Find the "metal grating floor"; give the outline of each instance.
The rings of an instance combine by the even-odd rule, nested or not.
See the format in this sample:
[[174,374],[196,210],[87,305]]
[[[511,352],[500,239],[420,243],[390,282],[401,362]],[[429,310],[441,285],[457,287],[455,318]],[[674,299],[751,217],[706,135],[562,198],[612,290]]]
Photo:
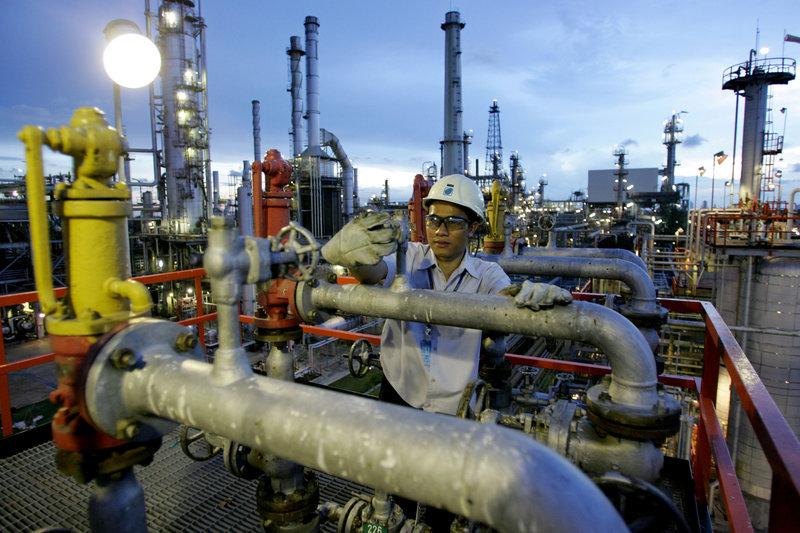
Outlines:
[[[149,530],[162,532],[197,531],[263,531],[256,511],[255,497],[257,482],[236,478],[225,469],[221,455],[202,463],[192,461],[181,452],[176,431],[164,436],[164,443],[147,468],[136,467],[136,476],[144,487]],[[55,469],[53,444],[49,442],[0,460],[0,532],[25,532],[56,526],[82,532],[89,530],[87,506],[91,488],[62,475]],[[343,504],[355,493],[372,493],[369,489],[357,484],[318,472],[321,502],[332,501]],[[335,524],[323,524],[322,531],[335,531]]]

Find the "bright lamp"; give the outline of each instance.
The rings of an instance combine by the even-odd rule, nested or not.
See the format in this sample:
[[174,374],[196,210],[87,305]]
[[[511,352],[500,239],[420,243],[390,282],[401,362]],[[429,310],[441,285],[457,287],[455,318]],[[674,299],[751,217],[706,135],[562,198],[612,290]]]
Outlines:
[[103,53],[103,62],[106,73],[118,85],[128,88],[139,88],[150,84],[158,75],[161,65],[161,59],[159,51],[152,41],[140,33],[138,26],[131,21],[119,19],[111,22],[107,25],[104,31],[109,42]]

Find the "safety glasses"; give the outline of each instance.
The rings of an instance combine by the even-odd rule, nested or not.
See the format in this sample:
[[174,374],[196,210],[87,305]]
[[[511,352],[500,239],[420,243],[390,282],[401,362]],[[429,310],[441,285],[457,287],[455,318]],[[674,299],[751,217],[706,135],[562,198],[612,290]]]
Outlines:
[[469,224],[468,220],[462,217],[456,216],[440,217],[436,215],[427,215],[425,218],[426,227],[433,230],[438,229],[443,222],[447,230],[452,231],[462,230],[466,229]]

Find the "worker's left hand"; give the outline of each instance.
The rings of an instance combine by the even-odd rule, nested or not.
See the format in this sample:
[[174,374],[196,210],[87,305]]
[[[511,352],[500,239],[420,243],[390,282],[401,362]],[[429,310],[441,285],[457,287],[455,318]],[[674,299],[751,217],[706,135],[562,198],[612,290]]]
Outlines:
[[572,296],[570,292],[555,285],[544,283],[535,283],[528,281],[524,281],[518,293],[514,296],[514,300],[517,307],[526,307],[534,311],[538,311],[542,308],[552,307],[556,304],[564,305],[572,302]]

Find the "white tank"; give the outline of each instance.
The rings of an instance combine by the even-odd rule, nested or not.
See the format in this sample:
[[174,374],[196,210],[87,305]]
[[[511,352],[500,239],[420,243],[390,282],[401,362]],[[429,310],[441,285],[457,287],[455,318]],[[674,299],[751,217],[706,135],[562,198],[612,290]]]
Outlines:
[[[747,259],[739,259],[740,268],[727,268],[717,274],[717,286],[720,293],[717,301],[719,310],[729,325],[744,325],[746,318],[750,328],[776,329],[794,332],[800,328],[800,260],[795,258],[777,257],[754,260],[749,307],[746,305],[747,279]],[[800,337],[752,332],[746,333],[738,332],[737,337],[751,363],[792,429],[797,433],[800,427]],[[740,409],[738,432],[734,419],[729,420],[728,437],[729,447],[735,448],[737,473],[747,500],[754,527],[766,527],[768,523],[768,503],[771,485],[771,471],[745,413]]]

